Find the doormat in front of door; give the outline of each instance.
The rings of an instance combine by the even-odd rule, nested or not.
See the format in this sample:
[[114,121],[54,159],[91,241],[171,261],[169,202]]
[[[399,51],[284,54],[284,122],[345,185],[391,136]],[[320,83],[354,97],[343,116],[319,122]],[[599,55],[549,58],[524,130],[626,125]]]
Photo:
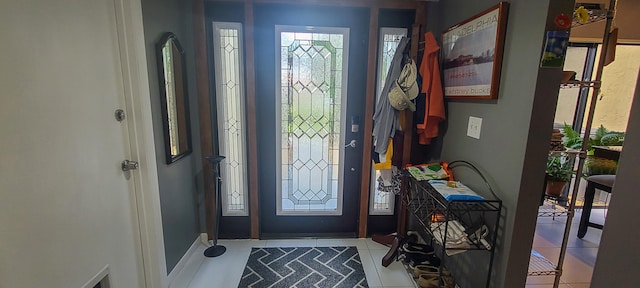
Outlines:
[[348,288],[357,287],[368,287],[365,275],[358,252],[356,247],[292,247],[288,248],[253,248],[249,257],[238,288],[261,287],[271,287],[275,288],[294,287],[331,287],[335,288],[342,287]]

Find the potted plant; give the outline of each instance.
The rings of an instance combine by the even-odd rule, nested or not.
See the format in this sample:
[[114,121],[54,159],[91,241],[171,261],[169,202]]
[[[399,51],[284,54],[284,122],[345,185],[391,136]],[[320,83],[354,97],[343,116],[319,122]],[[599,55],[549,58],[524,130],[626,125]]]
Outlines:
[[556,155],[551,155],[548,159],[546,169],[546,178],[547,182],[545,192],[546,195],[554,197],[560,197],[563,190],[567,183],[571,180],[573,173],[573,163],[566,156]]
[[[595,131],[595,134],[590,138],[587,146],[587,150],[592,154],[592,146],[617,146],[622,145],[624,141],[625,133],[623,132],[611,131],[607,129],[602,125]],[[583,139],[580,133],[572,129],[572,127],[565,123],[563,127],[564,141],[563,143],[565,147],[572,149],[581,149],[582,145]]]
[[[623,145],[625,134],[624,132],[611,131],[601,125],[590,138],[587,147],[587,157],[584,163],[584,176],[598,175],[603,174],[615,174],[617,166],[617,161],[603,158],[594,157],[594,152],[592,146],[618,146]],[[570,126],[565,123],[563,128],[563,132],[565,136],[563,144],[568,148],[575,149],[581,149],[583,140],[581,135]]]
[[616,174],[617,165],[617,161],[609,159],[598,157],[591,156],[587,156],[585,161],[583,174],[586,176],[608,174],[606,175],[611,175]]

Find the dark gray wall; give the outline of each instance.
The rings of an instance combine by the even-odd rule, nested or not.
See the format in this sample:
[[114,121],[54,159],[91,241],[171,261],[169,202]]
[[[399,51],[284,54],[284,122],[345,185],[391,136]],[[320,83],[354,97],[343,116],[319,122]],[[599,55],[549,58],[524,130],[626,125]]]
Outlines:
[[638,287],[637,271],[640,266],[640,250],[634,248],[640,238],[640,231],[638,227],[638,203],[640,203],[640,174],[638,170],[640,163],[640,83],[636,83],[635,97],[632,106],[628,123],[623,151],[621,155],[615,183],[605,225],[603,230],[592,280],[591,287]]
[[[167,273],[171,271],[200,234],[199,214],[198,204],[202,194],[201,182],[202,171],[196,86],[194,54],[194,43],[192,11],[192,1],[168,0],[143,0],[142,5],[150,90],[151,94],[155,144],[158,173]],[[166,164],[162,122],[159,81],[156,56],[156,44],[164,32],[172,32],[176,34],[185,52],[187,68],[189,105],[193,152],[189,155],[169,165]]]
[[[561,10],[570,16],[572,4],[569,0],[554,1],[546,0],[533,1],[527,0],[511,0],[505,41],[499,99],[492,101],[448,101],[447,106],[447,127],[443,140],[442,159],[446,161],[465,160],[472,162],[487,176],[492,186],[504,203],[491,287],[524,287],[535,226],[536,213],[542,189],[545,166],[560,80],[560,69],[540,69],[539,65],[546,27]],[[498,3],[496,0],[446,0],[429,6],[438,9],[437,29],[446,29]],[[480,140],[466,136],[469,115],[483,118]],[[481,191],[480,179],[468,170],[460,169],[455,176]],[[547,14],[554,16],[547,20]]]

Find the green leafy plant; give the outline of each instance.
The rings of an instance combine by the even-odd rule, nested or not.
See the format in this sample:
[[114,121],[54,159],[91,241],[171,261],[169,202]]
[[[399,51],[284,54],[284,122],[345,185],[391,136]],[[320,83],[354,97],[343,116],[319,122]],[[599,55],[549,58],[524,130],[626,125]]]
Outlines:
[[[587,150],[591,150],[593,146],[615,146],[622,145],[624,141],[625,132],[610,131],[602,125],[596,130],[594,137],[591,137],[589,142],[587,146]],[[574,149],[581,149],[582,145],[583,139],[579,132],[575,131],[572,127],[565,123],[563,127],[564,140],[563,143],[567,148]]]
[[580,149],[582,145],[583,140],[580,134],[576,131],[572,129],[572,127],[565,123],[563,127],[564,140],[563,143],[565,147],[572,149]]
[[[610,131],[601,125],[590,139],[587,148],[587,155],[593,155],[593,146],[618,146],[623,144],[625,135],[625,132]],[[584,164],[584,175],[616,174],[615,173],[617,166],[617,161],[607,159],[588,156]],[[563,127],[564,140],[563,143],[567,148],[574,149],[581,149],[582,147],[583,137],[570,126],[565,123]]]
[[585,161],[584,166],[584,174],[588,176],[593,175],[600,175],[604,174],[611,175],[616,174],[617,165],[617,161],[604,158],[595,157],[591,156],[588,156]]
[[568,158],[564,156],[553,155],[548,157],[548,159],[545,172],[549,181],[565,182],[569,182],[573,174],[573,164]]

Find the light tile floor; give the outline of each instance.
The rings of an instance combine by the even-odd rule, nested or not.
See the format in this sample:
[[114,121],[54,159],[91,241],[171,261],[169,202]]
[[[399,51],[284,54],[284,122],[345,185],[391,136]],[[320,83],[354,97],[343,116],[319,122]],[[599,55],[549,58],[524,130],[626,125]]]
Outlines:
[[[385,287],[402,288],[412,288],[416,287],[413,281],[407,273],[402,264],[395,262],[388,267],[382,267],[381,260],[388,248],[373,241],[369,239],[299,239],[277,240],[220,240],[219,243],[227,248],[227,252],[220,257],[212,258],[205,258],[202,253],[206,247],[202,244],[187,262],[184,269],[171,283],[170,288],[230,288],[237,287],[250,252],[252,247],[301,247],[356,246],[359,253],[369,286],[375,288]],[[573,220],[560,288],[582,288],[589,287],[601,234],[601,230],[590,228],[583,239],[576,238],[579,215],[579,210]],[[558,259],[566,217],[558,217],[554,218],[539,218],[533,245],[534,249],[555,263]],[[551,287],[554,279],[552,276],[533,276],[527,278],[527,288],[542,288]],[[592,222],[603,223],[605,210],[596,209],[592,213]]]
[[369,287],[376,288],[386,287],[401,288],[416,288],[414,282],[410,277],[401,263],[395,262],[387,267],[382,267],[381,260],[389,248],[373,241],[369,238],[362,239],[304,239],[270,240],[220,240],[219,243],[227,248],[227,252],[221,256],[214,258],[205,258],[202,254],[205,248],[203,244],[187,262],[184,269],[169,287],[176,288],[224,288],[237,287],[252,247],[317,247],[340,246],[355,246],[358,250]]
[[[580,288],[589,287],[601,237],[601,230],[593,228],[588,228],[586,235],[582,240],[577,237],[577,232],[582,209],[577,209],[574,217],[572,221],[563,268],[563,273],[560,279],[560,288]],[[537,223],[536,232],[533,244],[533,249],[540,253],[552,262],[557,263],[559,256],[566,221],[567,217],[557,217],[553,219],[550,217],[539,217]],[[527,278],[527,288],[545,288],[553,286],[554,276],[531,276]],[[593,209],[590,218],[592,222],[603,224],[605,218],[607,209]]]

